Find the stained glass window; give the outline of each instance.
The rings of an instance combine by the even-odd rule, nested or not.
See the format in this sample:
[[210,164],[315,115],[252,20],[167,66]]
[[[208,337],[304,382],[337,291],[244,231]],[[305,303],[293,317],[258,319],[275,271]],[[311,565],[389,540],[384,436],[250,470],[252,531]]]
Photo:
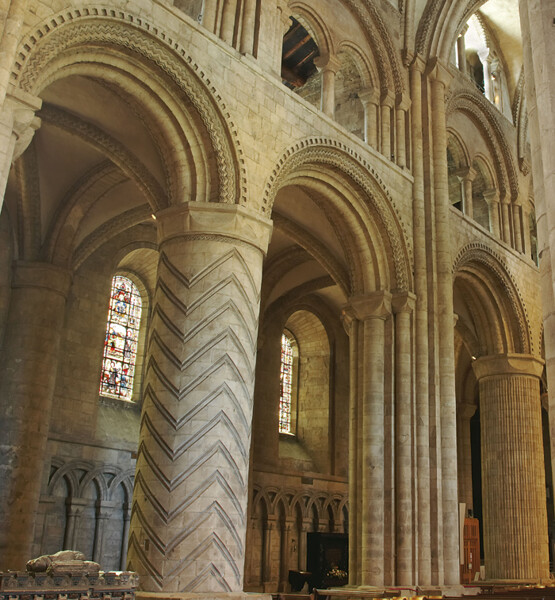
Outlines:
[[140,294],[134,283],[127,277],[117,275],[112,278],[112,284],[106,331],[100,387],[100,395],[125,400],[131,400],[132,395],[134,374],[137,351],[137,346],[142,305]]
[[280,380],[281,388],[280,392],[279,415],[279,433],[292,433],[291,428],[292,385],[293,361],[293,350],[291,340],[284,334],[282,334],[281,343],[281,359]]

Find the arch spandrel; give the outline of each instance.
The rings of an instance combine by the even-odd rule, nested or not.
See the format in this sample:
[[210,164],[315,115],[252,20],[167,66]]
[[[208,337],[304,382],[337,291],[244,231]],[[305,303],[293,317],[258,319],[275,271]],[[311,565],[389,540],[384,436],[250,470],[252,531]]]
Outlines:
[[483,243],[473,242],[461,249],[456,258],[453,265],[453,275],[455,283],[458,276],[466,271],[475,282],[468,285],[476,285],[476,300],[480,303],[479,297],[487,298],[492,308],[489,312],[483,301],[481,308],[484,312],[483,319],[494,329],[503,330],[506,336],[506,348],[495,347],[495,342],[485,343],[483,350],[489,354],[499,353],[514,352],[525,354],[534,354],[538,352],[531,330],[531,326],[526,307],[519,289],[505,261],[494,251]]
[[[198,140],[204,147],[202,158],[214,156],[216,181],[211,181],[212,190],[204,200],[246,205],[246,171],[240,160],[242,154],[235,126],[221,97],[201,68],[180,44],[155,25],[132,13],[110,10],[105,7],[89,6],[53,15],[34,28],[20,44],[11,76],[12,84],[24,91],[38,96],[43,89],[60,77],[78,72],[80,59],[86,63],[99,65],[97,77],[102,77],[102,71],[119,65],[111,65],[113,61],[127,61],[127,69],[122,70],[130,80],[156,82],[169,81],[176,92],[172,105],[165,108],[168,122],[174,122],[176,140],[181,135],[186,146],[187,133],[195,132]],[[193,177],[180,174],[189,181],[203,176],[206,168],[198,159]],[[156,121],[161,117],[150,107],[143,106],[144,112]],[[176,122],[177,105],[183,109],[181,117],[183,123]],[[174,172],[179,161],[174,159],[171,167]],[[182,201],[179,197],[169,200],[168,204]],[[114,52],[106,52],[107,45]]]
[[[279,190],[298,181],[306,180],[323,181],[341,196],[343,191],[350,188],[352,193],[343,197],[351,197],[351,203],[340,206],[341,210],[349,209],[351,216],[361,210],[370,212],[370,228],[363,231],[362,236],[366,236],[366,245],[370,256],[375,253],[374,259],[381,265],[373,283],[366,281],[364,271],[368,265],[357,265],[349,265],[353,270],[350,293],[358,294],[373,290],[375,284],[399,291],[410,291],[412,287],[412,249],[409,244],[410,237],[406,233],[406,228],[387,188],[375,170],[355,152],[340,142],[324,138],[309,138],[296,143],[283,154],[266,183],[263,201],[263,212],[271,213]],[[347,236],[360,237],[361,232],[346,231]]]

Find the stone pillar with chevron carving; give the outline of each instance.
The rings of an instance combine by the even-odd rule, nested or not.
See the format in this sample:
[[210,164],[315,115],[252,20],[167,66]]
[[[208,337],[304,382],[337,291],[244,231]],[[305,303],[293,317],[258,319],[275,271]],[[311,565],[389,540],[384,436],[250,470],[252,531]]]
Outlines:
[[268,219],[239,206],[192,202],[157,213],[160,258],[150,331],[139,448],[129,541],[129,567],[140,573],[142,590],[153,592],[198,592],[225,593],[242,591],[247,520],[248,470],[262,261],[269,242],[272,227]]

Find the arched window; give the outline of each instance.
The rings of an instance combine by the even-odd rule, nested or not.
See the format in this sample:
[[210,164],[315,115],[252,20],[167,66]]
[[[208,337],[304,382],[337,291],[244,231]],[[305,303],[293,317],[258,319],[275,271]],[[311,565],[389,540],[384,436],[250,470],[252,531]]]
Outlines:
[[291,414],[292,402],[293,372],[293,347],[291,339],[285,334],[282,334],[281,343],[280,391],[279,416],[279,433],[292,434],[292,418]]
[[120,275],[115,275],[112,280],[110,299],[106,331],[100,386],[100,395],[125,400],[131,400],[132,395],[139,329],[141,316],[142,302],[137,286],[128,278]]

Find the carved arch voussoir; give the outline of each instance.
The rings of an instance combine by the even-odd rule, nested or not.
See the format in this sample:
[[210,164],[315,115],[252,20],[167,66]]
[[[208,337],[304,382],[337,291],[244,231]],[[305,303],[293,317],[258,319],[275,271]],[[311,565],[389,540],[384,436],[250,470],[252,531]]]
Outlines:
[[474,242],[468,244],[461,249],[455,259],[452,270],[453,276],[467,264],[482,264],[489,272],[493,274],[505,293],[518,324],[519,339],[515,341],[517,352],[532,354],[540,350],[535,347],[530,320],[527,309],[515,280],[502,257],[484,243]]
[[351,148],[336,140],[320,137],[311,137],[297,142],[282,155],[269,178],[265,187],[262,212],[271,213],[277,193],[288,175],[305,165],[320,164],[335,168],[347,176],[365,191],[369,202],[377,213],[380,219],[388,242],[391,248],[394,268],[393,276],[398,290],[407,291],[411,289],[412,282],[411,275],[412,249],[406,227],[389,191],[379,175],[362,157]]
[[212,144],[216,158],[219,181],[219,202],[246,205],[246,170],[243,164],[243,152],[240,145],[237,129],[219,93],[202,69],[178,42],[160,28],[145,19],[130,12],[113,9],[103,6],[87,6],[67,10],[49,17],[28,34],[19,46],[11,74],[11,82],[24,91],[36,94],[49,62],[64,50],[95,44],[111,44],[145,59],[169,77],[185,94],[198,113]]

